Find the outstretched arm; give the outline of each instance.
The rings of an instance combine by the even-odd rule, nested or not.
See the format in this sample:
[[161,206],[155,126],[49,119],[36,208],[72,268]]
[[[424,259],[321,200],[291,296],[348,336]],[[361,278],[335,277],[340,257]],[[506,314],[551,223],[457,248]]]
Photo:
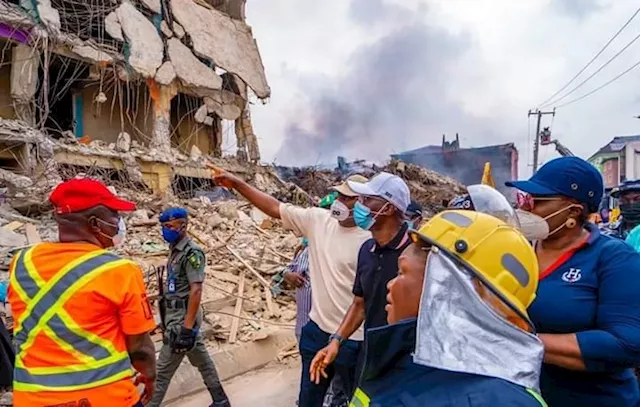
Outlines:
[[239,193],[255,206],[270,217],[281,219],[280,206],[281,202],[269,195],[253,187],[241,179],[225,171],[220,170],[216,170],[213,179],[216,184],[235,190]]

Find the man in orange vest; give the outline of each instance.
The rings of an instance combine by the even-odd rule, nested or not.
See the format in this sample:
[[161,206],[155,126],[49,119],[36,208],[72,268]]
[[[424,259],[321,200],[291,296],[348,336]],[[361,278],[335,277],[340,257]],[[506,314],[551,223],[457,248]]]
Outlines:
[[[16,355],[13,388],[15,405],[23,407],[40,406],[86,407],[141,406],[152,396],[156,374],[154,345],[148,333],[156,326],[147,298],[141,270],[137,265],[106,250],[123,242],[126,230],[119,212],[133,211],[136,204],[118,198],[100,182],[88,179],[75,179],[59,184],[50,196],[59,230],[59,242],[38,244],[17,253],[12,262],[8,297],[14,316],[14,332]],[[141,398],[136,388],[137,383],[144,383],[145,389]],[[134,384],[134,369],[140,373]]]

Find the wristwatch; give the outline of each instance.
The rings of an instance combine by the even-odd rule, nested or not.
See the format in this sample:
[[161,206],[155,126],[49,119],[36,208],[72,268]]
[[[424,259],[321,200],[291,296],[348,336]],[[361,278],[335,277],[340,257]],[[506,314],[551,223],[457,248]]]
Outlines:
[[331,334],[329,338],[329,344],[334,340],[338,341],[339,346],[342,344],[344,340],[339,334],[335,333],[333,334]]

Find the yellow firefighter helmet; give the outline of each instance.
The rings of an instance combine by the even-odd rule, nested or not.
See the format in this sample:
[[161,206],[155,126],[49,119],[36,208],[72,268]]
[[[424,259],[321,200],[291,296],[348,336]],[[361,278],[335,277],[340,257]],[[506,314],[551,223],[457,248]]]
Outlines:
[[534,299],[538,284],[539,271],[536,254],[528,241],[517,229],[493,216],[475,211],[449,210],[440,213],[432,218],[417,231],[412,232],[413,241],[420,239],[445,251],[456,260],[460,262],[508,306],[529,322],[527,309]]

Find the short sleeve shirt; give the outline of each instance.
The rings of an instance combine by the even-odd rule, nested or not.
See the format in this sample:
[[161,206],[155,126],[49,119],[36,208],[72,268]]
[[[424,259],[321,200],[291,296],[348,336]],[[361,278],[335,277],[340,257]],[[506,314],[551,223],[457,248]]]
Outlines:
[[[352,289],[355,278],[358,252],[362,243],[371,237],[371,233],[356,227],[342,227],[336,219],[332,218],[328,210],[317,208],[302,208],[284,204],[279,207],[284,227],[306,237],[309,241],[309,274],[312,292],[312,303],[310,315],[310,319],[318,325],[323,332],[330,334],[336,332],[354,299]],[[359,328],[350,339],[362,341],[364,337],[362,328]]]
[[[64,303],[64,309],[81,328],[111,342],[118,353],[126,351],[126,336],[143,334],[152,331],[156,326],[147,297],[141,269],[134,262],[126,261],[89,281]],[[66,392],[24,392],[14,391],[14,404],[18,406],[31,406],[62,405],[86,399],[93,405],[134,405],[140,398],[129,376],[120,381],[91,389]],[[100,249],[94,245],[86,243],[40,243],[31,250],[31,261],[44,282],[51,280],[59,271],[71,262]],[[43,368],[64,364],[70,365],[77,363],[77,359],[43,334],[38,333],[32,346],[25,351],[24,362],[26,366]],[[26,310],[27,304],[10,283],[8,297],[17,325]]]
[[365,303],[365,320],[364,324],[365,330],[381,326],[387,325],[386,300],[388,282],[398,275],[398,260],[403,251],[411,242],[407,233],[408,225],[404,224],[396,236],[386,246],[379,246],[374,239],[367,240],[359,250],[357,271],[352,294],[363,298]]
[[[191,283],[200,283],[204,281],[205,277],[206,258],[202,249],[194,242],[190,238],[185,237],[172,248],[167,267],[167,278],[165,291],[167,299],[185,299],[189,297]],[[175,293],[170,293],[169,288],[170,278],[173,278],[175,283]]]

